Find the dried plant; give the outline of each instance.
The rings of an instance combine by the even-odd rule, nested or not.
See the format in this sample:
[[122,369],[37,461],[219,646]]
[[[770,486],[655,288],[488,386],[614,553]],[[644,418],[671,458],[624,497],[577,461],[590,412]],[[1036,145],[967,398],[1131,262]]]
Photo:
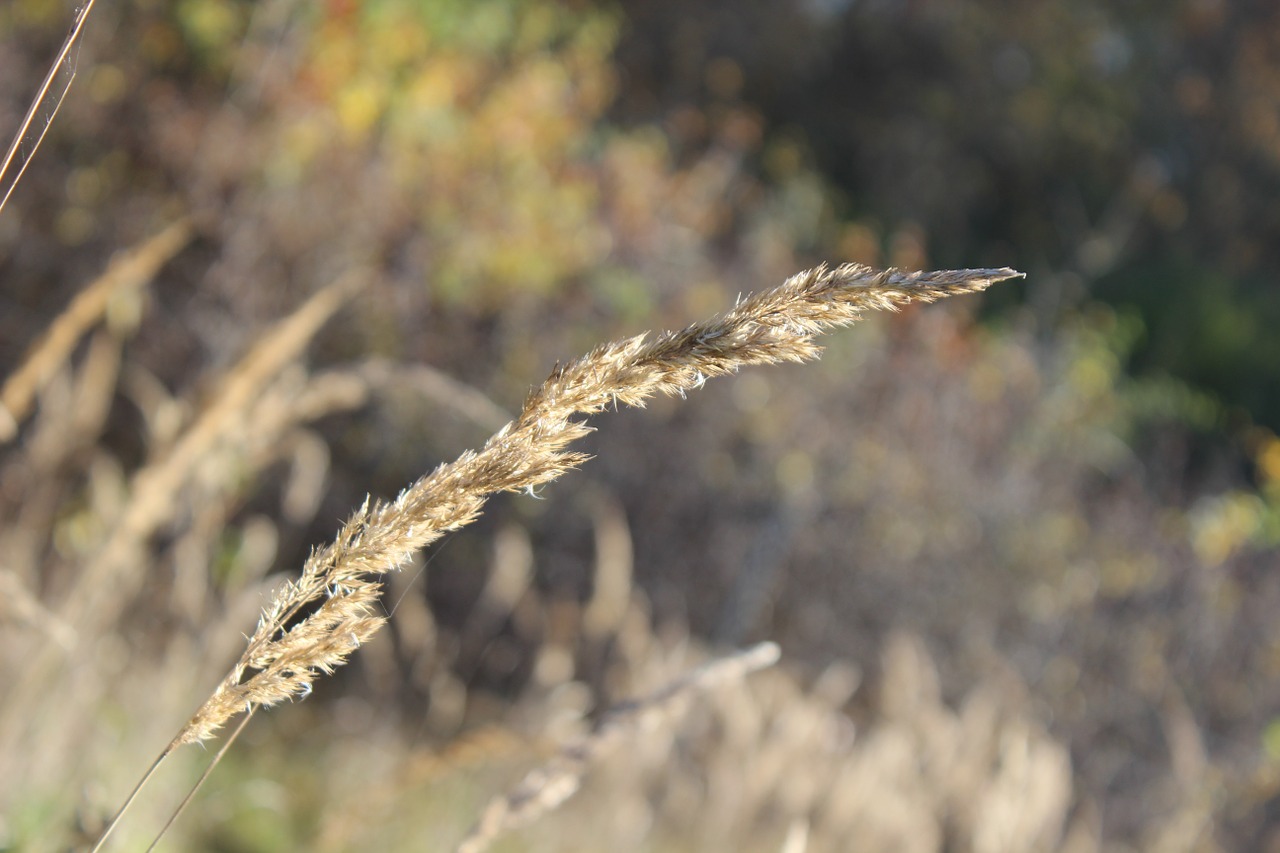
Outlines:
[[993,283],[1021,275],[1009,268],[932,272],[877,271],[861,265],[843,265],[833,269],[822,266],[794,276],[778,288],[747,297],[726,314],[675,332],[639,336],[605,345],[575,361],[559,367],[528,397],[519,416],[498,431],[479,452],[468,452],[417,481],[391,502],[367,502],[346,522],[333,543],[312,553],[297,580],[285,584],[265,607],[245,651],[224,680],[176,736],[156,763],[181,745],[207,740],[237,714],[306,695],[315,679],[337,668],[385,623],[375,609],[381,593],[381,575],[404,566],[417,551],[477,518],[488,496],[500,492],[531,491],[580,464],[588,457],[565,448],[591,430],[577,415],[589,415],[619,403],[640,407],[655,393],[681,396],[713,377],[730,373],[745,365],[813,360],[820,351],[813,338],[822,331],[854,322],[870,309],[894,310],[913,302],[930,302],[946,296],[981,291]]
[[66,359],[84,334],[106,313],[110,301],[122,291],[140,288],[149,283],[163,266],[188,244],[192,235],[191,223],[184,217],[136,247],[122,253],[110,263],[107,270],[82,291],[54,321],[17,370],[13,372],[0,388],[0,445],[16,436],[19,426],[28,413],[37,394]]
[[77,9],[71,28],[19,126],[0,164],[0,211],[5,206],[48,131],[76,75],[76,57],[85,23],[97,0],[89,0]]
[[[225,679],[174,740],[170,748],[205,740],[239,712],[307,694],[314,679],[338,666],[385,622],[371,610],[380,593],[379,575],[400,568],[417,551],[476,518],[488,496],[500,492],[531,491],[585,461],[585,455],[564,449],[591,429],[574,415],[596,413],[617,402],[638,406],[655,393],[682,395],[710,379],[747,365],[812,359],[820,353],[813,336],[827,329],[855,321],[868,309],[894,310],[908,303],[979,291],[996,282],[1020,275],[1010,268],[907,273],[847,264],[830,270],[822,266],[793,277],[779,288],[749,297],[721,317],[649,339],[645,334],[609,344],[557,369],[527,400],[520,415],[494,435],[479,452],[468,452],[414,483],[391,502],[366,503],[348,520],[333,543],[311,554],[298,580],[285,585],[264,610],[246,651]],[[311,605],[317,608],[296,624],[289,623]]]
[[[1207,575],[1187,542],[1239,549],[1248,530],[1202,531],[1198,513],[1160,503],[1187,475],[1178,455],[1130,447],[1133,384],[1121,379],[1116,318],[1090,311],[1051,332],[1028,323],[978,330],[940,310],[844,342],[838,367],[781,383],[753,375],[679,417],[613,422],[597,475],[620,489],[579,482],[570,505],[502,506],[486,583],[472,536],[382,574],[479,510],[490,488],[530,488],[575,464],[573,412],[696,387],[711,372],[699,360],[788,358],[783,332],[813,321],[777,317],[711,354],[669,337],[617,344],[555,376],[517,419],[470,386],[509,389],[512,365],[580,351],[557,342],[586,315],[651,327],[681,323],[662,311],[703,304],[737,276],[778,282],[795,269],[795,236],[913,269],[938,235],[908,223],[830,222],[808,171],[759,184],[741,164],[767,152],[760,118],[731,104],[678,117],[677,145],[652,127],[602,132],[616,72],[610,20],[538,38],[555,3],[484,4],[484,31],[519,30],[516,52],[436,38],[446,28],[393,13],[353,27],[346,3],[315,15],[292,4],[183,3],[177,13],[115,5],[93,39],[82,0],[65,41],[38,34],[56,10],[46,1],[5,6],[5,66],[32,102],[0,164],[0,239],[9,280],[0,399],[0,616],[6,689],[0,713],[0,849],[63,850],[101,834],[101,801],[175,730],[243,650],[238,667],[166,751],[177,774],[207,760],[176,746],[245,724],[255,707],[302,694],[395,613],[339,703],[291,709],[227,781],[271,777],[287,795],[266,804],[261,785],[235,785],[183,833],[183,849],[259,847],[411,849],[461,839],[488,799],[567,743],[591,746],[584,715],[677,678],[706,653],[700,637],[769,636],[793,663],[698,696],[678,722],[590,755],[590,783],[552,815],[542,812],[587,766],[569,753],[482,817],[492,827],[522,815],[543,821],[531,844],[561,849],[704,849],[831,851],[1265,848],[1268,807],[1280,788],[1266,753],[1276,692],[1264,676],[1276,641],[1272,552],[1242,553]],[[370,480],[406,486],[428,469],[414,460],[450,444],[472,447],[502,427],[498,442],[412,486],[397,502],[363,507],[339,540],[297,571],[317,520],[357,505]],[[925,632],[916,653],[894,643],[858,698],[852,669],[903,624]],[[387,289],[319,288],[356,257]],[[317,292],[290,320],[265,329],[298,288]],[[24,173],[56,119],[59,155]],[[69,289],[105,251],[116,257],[77,298]],[[71,89],[83,40],[95,66],[86,90]],[[131,233],[178,210],[198,211],[199,221]],[[597,535],[595,572],[582,555],[589,515]],[[345,328],[322,340],[311,338],[331,317]],[[270,601],[250,649],[242,636]],[[311,724],[301,756],[290,731]],[[295,584],[264,577],[278,563]],[[806,668],[833,667],[811,686]]]
[[93,619],[100,623],[111,623],[117,616],[128,591],[126,566],[134,559],[137,549],[172,515],[173,497],[200,461],[261,393],[264,386],[308,344],[320,328],[360,290],[365,279],[361,273],[351,273],[328,284],[261,338],[224,379],[214,399],[163,458],[141,470],[135,479],[132,498],[125,508],[113,534],[90,565],[67,604],[67,610],[75,620]]
[[[145,544],[178,512],[175,497],[191,478],[200,460],[222,441],[274,376],[297,356],[324,323],[358,291],[365,278],[353,273],[327,285],[262,337],[224,379],[213,401],[160,457],[139,470],[130,482],[130,497],[113,520],[112,531],[89,561],[58,613],[59,624],[69,627],[60,636],[74,644],[99,635],[118,622],[131,597],[146,581],[146,574],[132,570],[141,563]],[[145,281],[188,239],[189,225],[180,222],[150,240],[142,249],[130,253],[76,299],[4,389],[22,388],[26,377],[39,377],[47,371],[39,365],[66,356],[80,330],[99,313],[113,290]],[[65,643],[44,643],[26,659],[23,671],[10,686],[11,703],[1,713],[19,714],[35,697],[49,690],[53,679],[79,663],[79,657],[65,655]],[[17,732],[5,722],[0,730]]]
[[494,799],[484,810],[477,824],[457,848],[457,853],[484,853],[503,832],[526,825],[559,806],[576,792],[592,763],[639,729],[659,723],[675,713],[680,700],[695,691],[709,690],[724,682],[737,680],[777,662],[781,652],[775,643],[763,643],[749,649],[715,660],[644,698],[621,705],[608,713],[590,735],[565,746],[546,765],[531,772],[508,794]]

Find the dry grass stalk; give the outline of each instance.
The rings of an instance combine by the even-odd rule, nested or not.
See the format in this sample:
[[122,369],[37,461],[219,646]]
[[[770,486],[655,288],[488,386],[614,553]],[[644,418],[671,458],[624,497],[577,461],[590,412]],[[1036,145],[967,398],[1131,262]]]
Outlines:
[[237,422],[285,366],[295,361],[322,326],[363,286],[364,276],[352,273],[319,290],[299,308],[264,335],[223,380],[213,400],[164,457],[140,470],[130,486],[131,497],[110,537],[77,586],[66,607],[68,618],[79,620],[91,617],[95,624],[110,624],[129,591],[141,583],[143,578],[128,578],[129,583],[123,583],[139,548],[173,516],[179,492],[198,463]]
[[596,554],[592,595],[583,612],[583,633],[586,638],[598,641],[617,631],[625,618],[630,605],[633,586],[633,544],[625,513],[616,498],[607,493],[594,499],[592,514]]
[[[276,324],[237,364],[224,379],[211,403],[163,456],[139,470],[129,484],[129,500],[112,523],[110,535],[85,566],[79,581],[56,610],[60,619],[75,627],[80,643],[90,643],[116,624],[131,598],[146,581],[145,547],[150,538],[180,511],[182,492],[199,462],[242,422],[244,415],[283,368],[296,360],[317,332],[362,287],[365,277],[352,272],[320,290],[288,317]],[[27,657],[23,674],[10,687],[9,702],[0,712],[0,751],[25,734],[29,726],[18,718],[41,695],[49,692],[53,681],[91,660],[91,656],[68,656],[63,649],[47,643],[38,652]],[[341,622],[331,624],[334,630],[341,630]]]
[[803,853],[807,850],[810,828],[808,821],[803,819],[797,818],[790,824],[781,849],[781,853]]
[[[283,586],[263,612],[242,658],[167,748],[206,740],[237,713],[306,694],[315,678],[339,665],[386,621],[370,612],[382,589],[377,577],[404,565],[415,552],[475,519],[491,493],[532,490],[582,463],[586,456],[564,449],[591,429],[574,415],[596,413],[618,403],[640,406],[656,392],[681,396],[715,376],[731,373],[744,365],[811,360],[821,352],[813,338],[824,330],[854,322],[870,309],[894,310],[906,304],[984,290],[992,283],[1022,275],[1008,268],[933,272],[877,271],[861,265],[845,265],[832,269],[823,266],[792,277],[780,287],[742,299],[729,313],[678,332],[639,336],[605,345],[578,360],[558,368],[526,401],[521,414],[492,437],[479,452],[468,452],[419,480],[390,502],[366,503],[351,516],[333,543],[312,553],[298,579]],[[291,628],[299,612],[319,607]]]
[[[75,76],[75,52],[86,21],[97,0],[89,0],[76,11],[71,29],[34,98],[0,164],[0,187],[3,191],[0,201],[0,211],[5,206],[43,140],[67,93]],[[46,117],[36,124],[41,108],[47,104],[51,105]],[[64,68],[68,70],[60,83],[57,78]],[[10,169],[16,169],[10,178]]]
[[85,288],[51,324],[45,334],[33,347],[20,366],[5,382],[0,391],[0,444],[9,441],[16,435],[20,424],[27,415],[36,396],[67,358],[83,335],[103,316],[113,296],[122,291],[141,287],[151,280],[165,263],[175,256],[191,239],[192,227],[188,220],[182,219],[130,250],[114,258],[104,273]]
[[384,359],[372,358],[359,367],[358,371],[370,384],[386,388],[410,389],[433,401],[454,411],[476,424],[488,430],[498,429],[510,420],[511,415],[481,391],[427,365],[399,365]]
[[14,572],[0,568],[0,622],[10,619],[17,620],[43,634],[53,641],[65,652],[70,652],[74,647],[77,633],[71,626],[47,609]]
[[487,430],[496,430],[511,420],[511,415],[478,390],[458,381],[427,365],[401,365],[375,356],[355,366],[314,373],[306,379],[306,386],[289,395],[287,403],[262,407],[247,422],[255,424],[255,431],[265,431],[273,440],[255,442],[264,445],[270,445],[291,426],[316,420],[340,411],[347,411],[366,405],[374,395],[379,393],[411,391]]
[[737,680],[777,662],[781,652],[775,643],[763,643],[754,647],[713,661],[642,699],[621,705],[608,713],[593,733],[563,748],[545,765],[531,772],[512,791],[490,802],[475,827],[457,848],[457,853],[482,853],[504,832],[526,825],[558,807],[576,792],[591,764],[626,737],[658,720],[671,716],[679,700],[696,690],[709,690],[722,683]]

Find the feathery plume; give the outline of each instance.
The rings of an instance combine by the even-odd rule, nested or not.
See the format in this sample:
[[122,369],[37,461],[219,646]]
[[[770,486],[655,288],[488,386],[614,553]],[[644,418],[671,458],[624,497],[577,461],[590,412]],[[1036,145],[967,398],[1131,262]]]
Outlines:
[[708,378],[728,374],[746,365],[815,359],[820,351],[813,338],[824,330],[853,323],[869,310],[894,310],[913,302],[931,302],[946,296],[981,291],[993,283],[1023,275],[1009,268],[929,272],[878,271],[861,265],[843,265],[832,269],[822,266],[794,276],[777,288],[747,297],[723,315],[676,332],[638,336],[604,345],[575,361],[555,368],[548,379],[528,397],[520,414],[500,430],[478,452],[468,451],[417,481],[389,502],[366,502],[348,520],[332,543],[311,553],[298,580],[286,583],[267,605],[241,659],[168,748],[208,739],[239,712],[306,694],[314,679],[338,666],[385,622],[370,611],[381,590],[380,575],[403,567],[414,553],[475,519],[492,493],[530,491],[584,462],[586,455],[565,449],[592,429],[574,416],[594,414],[619,403],[640,407],[653,394],[682,395],[701,386]]

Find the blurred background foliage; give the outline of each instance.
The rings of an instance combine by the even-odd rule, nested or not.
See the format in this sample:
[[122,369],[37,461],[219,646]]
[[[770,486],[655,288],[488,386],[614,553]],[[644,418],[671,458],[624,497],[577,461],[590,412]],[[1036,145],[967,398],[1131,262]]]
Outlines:
[[[424,623],[412,609],[316,702],[278,711],[190,816],[185,849],[274,850],[382,837],[389,850],[422,838],[398,797],[425,797],[443,806],[434,837],[454,839],[483,799],[465,736],[493,723],[551,740],[557,712],[587,711],[649,686],[692,646],[777,638],[805,687],[769,687],[756,722],[759,760],[774,770],[715,763],[725,743],[742,750],[730,710],[687,737],[683,764],[657,745],[539,841],[550,849],[595,849],[612,815],[634,829],[641,802],[659,840],[617,849],[699,849],[690,837],[779,847],[752,828],[807,814],[813,849],[1268,850],[1280,845],[1280,10],[1270,3],[1003,0],[156,0],[101,4],[76,59],[77,81],[0,224],[0,365],[5,376],[71,298],[116,254],[184,214],[198,221],[198,236],[137,299],[108,312],[108,332],[124,358],[96,432],[59,433],[57,453],[36,438],[77,407],[70,379],[41,399],[41,418],[6,459],[0,491],[6,564],[52,610],[111,526],[111,499],[171,446],[245,350],[309,294],[352,269],[373,282],[316,340],[302,376],[285,374],[274,394],[351,365],[427,365],[509,410],[555,361],[644,328],[681,326],[822,260],[909,267],[1014,266],[1030,274],[984,298],[876,320],[831,340],[820,365],[752,373],[712,385],[689,402],[603,418],[589,449],[599,457],[544,500],[500,499],[475,527],[430,554]],[[151,573],[135,614],[118,630],[140,665],[204,645],[211,624],[235,638],[264,573],[296,567],[365,494],[390,495],[438,462],[482,441],[502,414],[410,383],[385,383],[289,432],[229,442],[216,458],[232,474],[197,478],[149,543]],[[98,732],[108,719],[109,741],[77,756],[77,738],[7,753],[0,849],[41,849],[42,830],[77,810],[89,827],[153,754],[154,719],[176,728],[220,670],[199,670],[195,688],[121,673],[80,719],[61,706],[42,712],[49,728]],[[71,9],[57,0],[12,0],[0,8],[0,128],[14,127],[65,32]],[[601,533],[623,524],[635,566],[628,628],[603,637],[586,616],[598,585]],[[1037,787],[1000,775],[1023,763],[1044,771],[1043,821],[1023,835],[984,836],[975,816]],[[816,808],[796,781],[824,755],[867,768],[858,806]],[[375,829],[332,781],[364,778]],[[180,583],[196,552],[209,574],[203,598]],[[526,547],[534,564],[516,593],[500,588]],[[421,751],[458,747],[463,781]],[[813,733],[793,742],[786,709],[814,715]],[[863,670],[865,688],[840,692],[837,664]],[[852,747],[822,726],[859,723]],[[795,765],[760,758],[785,742]],[[955,757],[980,740],[976,770]]]
[[625,119],[652,120],[676,103],[705,104],[729,79],[734,95],[759,109],[772,133],[797,137],[825,177],[840,190],[839,212],[849,220],[917,227],[927,238],[930,259],[940,267],[1002,257],[1035,274],[1027,290],[1051,323],[1089,298],[1103,301],[1141,318],[1140,337],[1126,364],[1141,374],[1167,373],[1192,383],[1272,430],[1280,426],[1280,356],[1275,328],[1280,327],[1280,224],[1274,200],[1280,187],[1280,12],[1273,5],[1200,0],[1170,3],[1079,2],[1047,8],[1031,2],[857,2],[829,0],[789,4],[711,0],[692,5],[661,1],[624,3],[630,25],[617,53],[626,78],[615,113]]

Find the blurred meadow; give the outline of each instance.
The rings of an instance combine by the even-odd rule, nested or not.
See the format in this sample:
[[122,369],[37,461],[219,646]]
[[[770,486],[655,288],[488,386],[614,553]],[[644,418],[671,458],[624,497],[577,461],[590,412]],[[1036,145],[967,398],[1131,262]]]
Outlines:
[[[257,713],[159,847],[195,851],[454,850],[494,799],[598,730],[577,796],[495,841],[501,851],[1062,851],[1068,853],[1280,850],[1280,49],[1280,7],[1221,0],[1034,2],[415,0],[134,0],[96,5],[69,63],[75,79],[0,219],[0,852],[85,849],[243,650],[264,603],[369,495],[384,499],[493,434],[553,367],[614,338],[694,323],[824,260],[916,269],[1015,266],[1027,280],[865,321],[824,337],[821,362],[747,369],[688,395],[593,417],[587,464],[533,494],[495,496],[481,517],[391,576],[379,609],[390,623],[306,699]],[[16,129],[77,11],[59,0],[9,0],[0,7],[0,136]],[[144,850],[218,749],[180,748],[146,788],[105,849]],[[726,653],[776,641],[782,659],[762,672],[701,683],[658,705],[628,706]]]

